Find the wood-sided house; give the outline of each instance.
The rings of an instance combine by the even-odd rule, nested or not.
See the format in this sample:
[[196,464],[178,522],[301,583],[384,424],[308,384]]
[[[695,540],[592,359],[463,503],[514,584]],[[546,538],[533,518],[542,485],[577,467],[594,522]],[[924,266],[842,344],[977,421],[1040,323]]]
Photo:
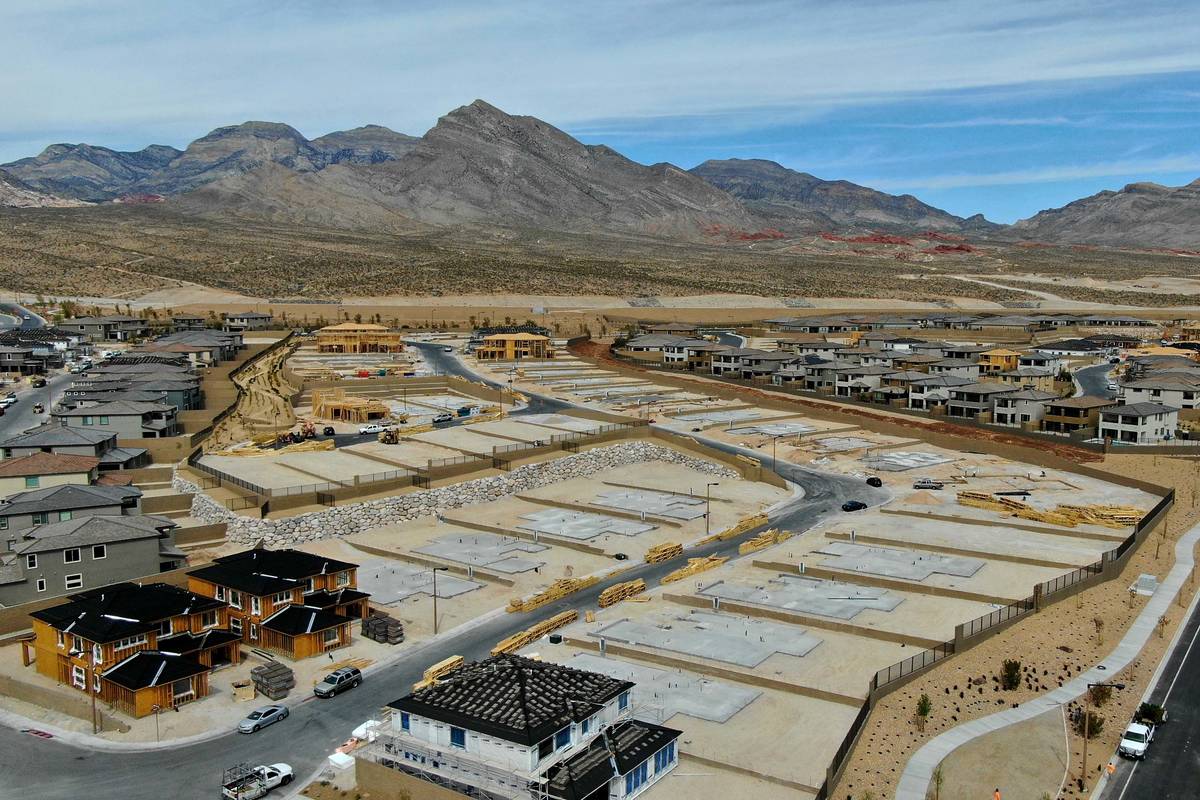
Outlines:
[[[208,695],[208,673],[214,666],[239,663],[241,638],[228,629],[229,613],[225,603],[162,583],[140,584],[126,582],[74,595],[67,602],[31,613],[34,633],[33,660],[39,673],[84,692],[91,690],[99,699],[137,717],[152,713],[155,705],[162,711]],[[30,661],[26,647],[26,664]]]
[[299,659],[310,657],[350,644],[352,622],[369,614],[369,594],[357,590],[357,565],[290,549],[272,550],[257,548],[217,559],[211,564],[189,572],[189,587],[193,592],[229,603],[231,628],[249,644]]

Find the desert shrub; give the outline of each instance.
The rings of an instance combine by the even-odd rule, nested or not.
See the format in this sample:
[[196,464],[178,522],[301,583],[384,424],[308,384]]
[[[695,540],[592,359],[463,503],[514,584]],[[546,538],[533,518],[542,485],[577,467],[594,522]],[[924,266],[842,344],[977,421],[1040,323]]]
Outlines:
[[1020,661],[1013,659],[1007,659],[1003,662],[1001,674],[1001,685],[1004,690],[1011,691],[1019,688],[1021,681],[1021,677],[1022,665]]
[[[1082,712],[1076,715],[1073,721],[1073,725],[1074,729],[1079,735],[1083,735],[1090,739],[1094,738],[1102,732],[1105,722],[1105,718],[1095,712],[1089,711],[1085,713]],[[1085,734],[1085,719],[1087,724]]]
[[1112,687],[1107,685],[1097,685],[1089,688],[1090,700],[1092,704],[1097,707],[1102,707],[1111,699],[1112,693]]

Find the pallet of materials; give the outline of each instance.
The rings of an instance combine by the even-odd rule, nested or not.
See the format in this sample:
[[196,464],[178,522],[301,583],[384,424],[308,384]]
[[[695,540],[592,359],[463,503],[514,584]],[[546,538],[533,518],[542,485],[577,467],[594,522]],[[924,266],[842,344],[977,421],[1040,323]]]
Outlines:
[[463,666],[464,660],[462,656],[455,655],[436,663],[424,671],[422,680],[414,684],[413,688],[414,692],[434,685],[438,679]]
[[512,598],[507,607],[508,612],[513,613],[529,611],[591,586],[598,582],[598,577],[591,576],[582,578],[562,578],[557,580],[549,587],[527,598]]
[[680,581],[702,572],[716,568],[727,561],[729,557],[719,556],[709,556],[702,558],[689,558],[686,566],[681,567],[662,577],[661,583],[665,584]]
[[568,610],[542,621],[499,642],[491,651],[491,655],[495,656],[504,653],[514,652],[530,644],[544,636],[577,620],[579,615],[576,610]]
[[616,584],[606,589],[600,594],[598,603],[601,608],[607,608],[621,601],[645,591],[646,587],[645,581],[639,578],[635,580]]
[[362,635],[377,642],[395,645],[404,641],[403,623],[388,615],[380,612],[374,612],[369,617],[362,619],[361,630]]
[[274,661],[270,663],[254,667],[251,671],[251,678],[257,691],[273,700],[284,699],[295,685],[295,677],[293,671],[281,662]]
[[739,554],[742,555],[766,548],[782,542],[793,536],[791,532],[783,531],[776,529],[770,529],[760,533],[739,545]]

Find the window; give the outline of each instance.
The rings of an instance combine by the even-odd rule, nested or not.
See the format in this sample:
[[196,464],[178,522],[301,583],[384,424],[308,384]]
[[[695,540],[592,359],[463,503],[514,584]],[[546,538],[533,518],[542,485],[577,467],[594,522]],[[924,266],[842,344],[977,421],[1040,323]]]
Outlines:
[[31,518],[34,525],[44,524],[48,522],[48,515],[42,511],[38,513],[34,513]]
[[47,586],[46,579],[42,578],[38,578],[36,582],[36,591],[40,593],[46,591]]
[[72,517],[72,512],[69,510],[58,512],[57,517],[58,521],[69,521]]
[[172,631],[172,623],[169,618],[161,621],[160,620],[158,632],[160,636],[169,636]]
[[404,731],[411,731],[411,720],[410,715],[406,712],[401,712],[400,716],[401,728]]
[[642,787],[648,781],[648,762],[644,761],[625,776],[625,793],[627,796]]
[[118,651],[135,647],[146,644],[148,640],[144,634],[123,638],[114,643],[114,650]]
[[555,734],[554,741],[554,749],[557,750],[562,749],[569,746],[571,742],[570,727],[568,726]]
[[226,601],[226,591],[225,587],[221,586],[215,586],[215,599],[222,601]]
[[201,615],[201,626],[204,628],[208,628],[215,627],[218,623],[218,614],[216,610],[205,612]]
[[72,590],[82,588],[83,584],[83,578],[82,574],[77,573],[64,576],[64,580],[65,590]]
[[465,749],[466,733],[464,729],[452,726],[450,728],[450,742],[452,746]]
[[185,678],[172,682],[172,697],[174,701],[178,702],[190,697],[193,693],[192,678]]
[[98,560],[106,558],[106,545],[102,544],[92,546],[92,557],[94,560]]
[[92,659],[94,663],[101,663],[103,656],[103,651],[100,643],[93,643],[92,648]]
[[620,694],[618,700],[618,707],[619,711],[624,711],[628,709],[629,705],[629,692],[625,691]]
[[99,418],[99,425],[109,425],[109,416],[100,415]]
[[251,612],[253,615],[257,615],[261,614],[261,604],[259,596],[251,596]]
[[251,623],[249,629],[249,638],[254,641],[258,641],[258,625]]
[[230,619],[230,630],[240,636],[242,633],[243,628],[241,619],[237,617],[231,616]]
[[289,604],[293,602],[292,593],[284,591],[273,595],[272,600],[273,605],[278,606]]
[[93,425],[93,416],[82,416],[82,425],[87,426]]
[[0,517],[0,530],[7,530],[9,526],[9,521],[7,517]]
[[239,609],[243,609],[242,600],[242,596],[239,591],[230,589],[229,592],[229,604],[234,608]]
[[31,489],[38,488],[40,484],[40,476],[26,476],[24,479],[24,484],[26,489]]
[[26,568],[32,570],[37,569],[38,565],[38,560],[36,554],[26,554]]
[[581,733],[585,735],[589,733],[591,729],[592,723],[592,718],[590,717],[583,720],[581,724]]
[[538,749],[538,759],[539,761],[549,756],[554,752],[553,745],[553,738],[551,737],[539,742]]
[[306,593],[309,592],[315,591],[316,587],[314,578],[310,577],[306,579]]
[[72,665],[72,684],[77,688],[82,690],[86,689],[86,672],[84,668],[77,665]]
[[336,587],[344,587],[349,585],[350,581],[350,574],[348,570],[337,573],[336,578]]
[[675,742],[673,741],[656,753],[654,757],[654,769],[656,774],[661,772],[675,762]]
[[79,548],[71,548],[63,551],[64,564],[77,563],[81,561],[81,557]]

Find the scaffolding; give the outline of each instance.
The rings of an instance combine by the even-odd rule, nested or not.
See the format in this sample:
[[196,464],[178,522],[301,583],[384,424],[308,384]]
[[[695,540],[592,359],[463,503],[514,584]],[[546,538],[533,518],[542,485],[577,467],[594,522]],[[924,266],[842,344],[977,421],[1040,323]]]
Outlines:
[[312,394],[312,407],[314,416],[326,420],[360,423],[390,417],[391,407],[376,398],[348,396],[343,388],[332,389],[314,390]]

